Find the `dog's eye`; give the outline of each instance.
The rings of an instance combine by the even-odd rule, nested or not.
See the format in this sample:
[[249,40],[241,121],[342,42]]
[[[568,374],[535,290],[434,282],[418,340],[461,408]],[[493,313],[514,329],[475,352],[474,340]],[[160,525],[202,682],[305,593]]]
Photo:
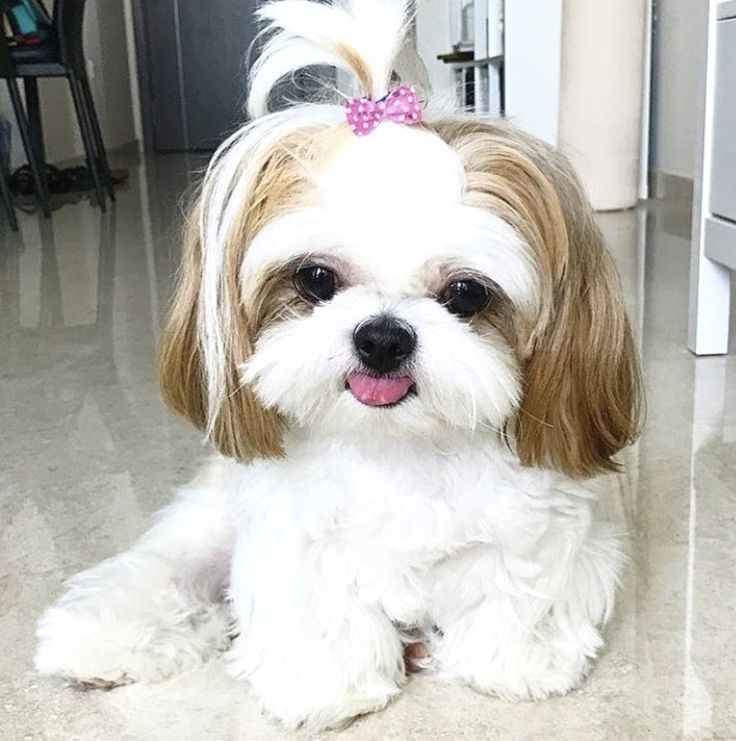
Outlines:
[[307,301],[314,304],[329,301],[334,297],[337,287],[337,282],[335,274],[332,270],[321,266],[306,266],[297,270],[294,275],[294,285],[299,294]]
[[470,278],[453,282],[447,286],[439,297],[442,304],[450,312],[461,317],[470,317],[480,312],[488,303],[490,299],[489,290],[481,283]]

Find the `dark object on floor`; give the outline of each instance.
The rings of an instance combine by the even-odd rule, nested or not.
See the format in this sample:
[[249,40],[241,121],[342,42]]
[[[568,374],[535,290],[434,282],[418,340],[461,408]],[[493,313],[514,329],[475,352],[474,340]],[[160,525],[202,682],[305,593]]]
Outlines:
[[[76,203],[89,198],[95,199],[94,181],[87,166],[77,166],[62,168],[51,165],[46,165],[46,177],[50,198],[50,207],[53,212],[69,203]],[[36,197],[36,186],[32,171],[26,164],[15,170],[9,178],[10,191],[15,195],[15,203],[20,210],[26,213],[36,213],[39,203]],[[115,186],[125,185],[129,178],[129,171],[125,169],[117,169],[110,172]]]
[[[35,195],[37,191],[32,169],[27,165],[23,165],[14,172],[10,178],[10,185],[12,190],[16,195],[29,196]],[[67,192],[71,189],[71,185],[66,177],[62,176],[60,171],[54,166],[46,165],[46,180],[49,193],[54,193]]]
[[[115,201],[113,181],[86,71],[83,43],[83,25],[86,0],[55,0],[52,16],[47,18],[48,38],[40,38],[32,44],[16,44],[0,35],[0,76],[6,80],[37,196],[45,215],[50,215],[49,186],[45,157],[38,82],[40,77],[64,77],[68,80],[85,150],[88,170],[100,209],[106,211],[106,196]],[[24,80],[25,108],[16,81],[20,78]],[[4,11],[7,15],[7,4],[0,4]]]
[[[71,192],[85,192],[95,189],[94,179],[86,166],[79,166],[63,168],[59,168],[53,165],[46,165],[46,177],[49,194],[63,194]],[[36,194],[36,186],[31,169],[28,165],[22,165],[10,176],[10,186],[12,191],[19,195],[27,196]],[[114,184],[122,184],[128,181],[128,170],[116,170],[111,176]]]

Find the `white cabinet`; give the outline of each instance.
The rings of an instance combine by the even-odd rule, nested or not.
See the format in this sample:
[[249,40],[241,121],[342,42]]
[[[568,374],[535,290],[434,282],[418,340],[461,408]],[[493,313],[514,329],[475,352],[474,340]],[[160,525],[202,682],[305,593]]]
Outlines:
[[725,354],[728,350],[730,302],[730,270],[736,270],[736,126],[736,0],[710,0],[704,110],[701,125],[700,171],[695,181],[690,296],[689,347],[697,355]]
[[736,222],[736,135],[736,54],[736,17],[718,20],[716,24],[716,60],[713,129],[713,142],[710,205],[711,214]]

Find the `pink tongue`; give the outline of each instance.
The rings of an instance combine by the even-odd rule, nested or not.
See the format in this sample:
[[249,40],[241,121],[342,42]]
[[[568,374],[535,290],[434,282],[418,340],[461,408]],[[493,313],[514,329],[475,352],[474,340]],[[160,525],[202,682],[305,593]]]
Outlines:
[[414,383],[410,377],[388,378],[377,378],[354,371],[347,376],[347,382],[350,389],[355,398],[362,403],[371,406],[382,406],[396,403],[407,395]]

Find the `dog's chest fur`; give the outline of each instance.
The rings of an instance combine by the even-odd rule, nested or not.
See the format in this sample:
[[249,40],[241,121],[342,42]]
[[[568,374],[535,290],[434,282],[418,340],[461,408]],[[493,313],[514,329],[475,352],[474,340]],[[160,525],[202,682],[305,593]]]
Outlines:
[[[289,558],[305,558],[324,570],[324,583],[339,584],[362,600],[376,603],[396,621],[410,625],[438,623],[482,597],[483,581],[506,583],[508,589],[538,588],[547,576],[541,564],[554,552],[563,551],[589,523],[588,504],[579,488],[557,475],[523,468],[499,445],[478,446],[477,441],[444,445],[393,440],[361,443],[294,440],[284,461],[259,462],[250,466],[230,464],[239,512],[239,538],[264,545],[276,560],[281,547],[289,550]],[[261,558],[267,558],[262,549],[255,546]]]

